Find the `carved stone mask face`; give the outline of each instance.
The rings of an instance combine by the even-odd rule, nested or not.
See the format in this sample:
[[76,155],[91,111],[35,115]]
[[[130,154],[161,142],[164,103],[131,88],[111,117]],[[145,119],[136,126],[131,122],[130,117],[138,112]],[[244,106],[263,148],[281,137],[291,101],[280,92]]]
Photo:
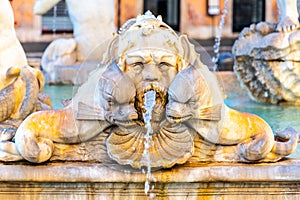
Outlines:
[[[143,100],[145,92],[152,90],[156,90],[156,103],[160,108],[165,106],[167,97],[167,90],[173,78],[174,78],[178,71],[177,67],[178,63],[178,57],[172,53],[161,50],[153,49],[145,49],[143,50],[133,51],[129,52],[125,55],[124,62],[124,67],[123,71],[130,77],[134,84],[137,90],[136,102],[136,106],[139,113],[141,117],[141,115],[143,104]],[[161,111],[157,111],[156,113],[163,112]]]

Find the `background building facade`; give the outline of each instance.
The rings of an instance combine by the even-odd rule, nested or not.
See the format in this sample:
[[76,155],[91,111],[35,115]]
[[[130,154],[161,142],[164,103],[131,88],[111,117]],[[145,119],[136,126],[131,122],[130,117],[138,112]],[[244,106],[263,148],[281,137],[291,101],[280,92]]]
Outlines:
[[[125,21],[149,10],[151,10],[155,15],[160,14],[167,23],[178,32],[187,34],[190,37],[196,39],[203,39],[214,38],[217,34],[220,17],[223,11],[225,0],[115,0],[115,26],[120,27]],[[33,13],[34,0],[10,0],[15,14],[15,26],[18,37],[21,42],[47,42],[59,37],[72,37],[72,25],[68,18],[68,12],[64,0],[53,9],[43,16],[38,16]],[[226,16],[222,38],[236,38],[243,27],[249,26],[249,25],[260,21],[277,22],[278,14],[276,0],[229,0],[228,12]]]

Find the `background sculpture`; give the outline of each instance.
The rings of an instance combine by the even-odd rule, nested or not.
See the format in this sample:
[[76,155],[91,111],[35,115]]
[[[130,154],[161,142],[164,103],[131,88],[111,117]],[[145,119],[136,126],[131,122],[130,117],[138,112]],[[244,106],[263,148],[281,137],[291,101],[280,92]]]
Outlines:
[[240,35],[239,39],[234,43],[233,52],[235,59],[234,69],[242,84],[248,89],[250,97],[256,101],[277,104],[277,103],[286,102],[296,104],[300,103],[299,82],[299,68],[300,42],[299,15],[297,9],[297,0],[277,0],[280,15],[278,24],[274,24],[266,22],[261,22],[248,28],[244,28]]
[[[98,47],[103,43],[109,38],[110,38],[115,30],[114,23],[114,1],[98,0],[88,0],[83,3],[76,0],[66,0],[66,3],[70,19],[73,25],[73,38],[69,39],[58,39],[59,41],[54,40],[47,48],[42,57],[41,63],[44,70],[46,71],[49,78],[48,82],[52,83],[56,83],[55,74],[55,68],[61,66],[68,66],[73,65],[77,62],[96,61],[100,61],[104,50]],[[44,14],[62,0],[39,0],[35,2],[34,13],[40,15]]]
[[277,2],[279,13],[280,14],[279,21],[276,28],[277,31],[284,32],[292,31],[298,28],[299,26],[299,15],[297,7],[297,0],[277,0]]
[[42,73],[39,69],[35,69],[29,66],[28,66],[25,53],[16,35],[14,28],[14,21],[13,12],[9,1],[4,0],[0,2],[0,27],[1,31],[0,36],[1,43],[0,44],[0,102],[1,100],[0,109],[1,112],[0,117],[0,140],[2,141],[11,140],[15,133],[16,129],[23,120],[38,107],[39,109],[52,107],[51,106],[49,101],[47,105],[37,100],[47,101],[47,97],[40,95],[39,97],[38,93],[43,90],[44,84],[44,78]]

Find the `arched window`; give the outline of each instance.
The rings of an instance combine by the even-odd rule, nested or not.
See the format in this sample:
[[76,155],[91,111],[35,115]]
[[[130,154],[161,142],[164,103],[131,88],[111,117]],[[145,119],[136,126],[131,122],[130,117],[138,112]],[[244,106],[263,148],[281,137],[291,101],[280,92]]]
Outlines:
[[68,13],[68,11],[66,6],[65,1],[60,1],[58,4],[42,16],[42,33],[72,33],[73,31],[73,26],[70,20]]
[[234,0],[233,3],[233,32],[240,32],[244,27],[248,27],[250,25],[254,23],[257,23],[265,20],[265,0],[250,0],[252,1],[246,0]]

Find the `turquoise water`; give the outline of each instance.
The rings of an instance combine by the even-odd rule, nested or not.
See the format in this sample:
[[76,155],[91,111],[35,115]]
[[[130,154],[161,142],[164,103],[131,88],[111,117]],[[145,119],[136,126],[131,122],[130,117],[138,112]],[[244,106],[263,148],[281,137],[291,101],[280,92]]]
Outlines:
[[[285,129],[287,127],[293,127],[296,131],[300,131],[300,106],[286,105],[272,105],[260,103],[255,102],[246,97],[237,97],[236,95],[228,94],[226,95],[230,97],[226,99],[225,102],[227,105],[237,110],[251,113],[255,114],[259,116],[269,123],[274,132]],[[63,108],[63,104],[61,102],[62,99],[67,99],[73,97],[73,86],[64,85],[54,86],[50,86],[46,85],[43,92],[49,95],[54,109],[58,109]],[[300,158],[300,144],[297,150],[293,155],[289,156],[295,158]]]
[[73,95],[73,86],[67,85],[46,85],[42,93],[48,94],[50,96],[53,109],[59,109],[64,107],[62,103],[62,100],[71,98]]
[[289,126],[294,128],[295,130],[300,131],[300,106],[286,105],[272,105],[260,103],[255,102],[245,97],[240,98],[236,97],[238,98],[230,98],[225,100],[225,103],[229,106],[237,110],[251,113],[255,114],[259,116],[269,123],[269,124],[275,132],[279,130],[281,130]]

